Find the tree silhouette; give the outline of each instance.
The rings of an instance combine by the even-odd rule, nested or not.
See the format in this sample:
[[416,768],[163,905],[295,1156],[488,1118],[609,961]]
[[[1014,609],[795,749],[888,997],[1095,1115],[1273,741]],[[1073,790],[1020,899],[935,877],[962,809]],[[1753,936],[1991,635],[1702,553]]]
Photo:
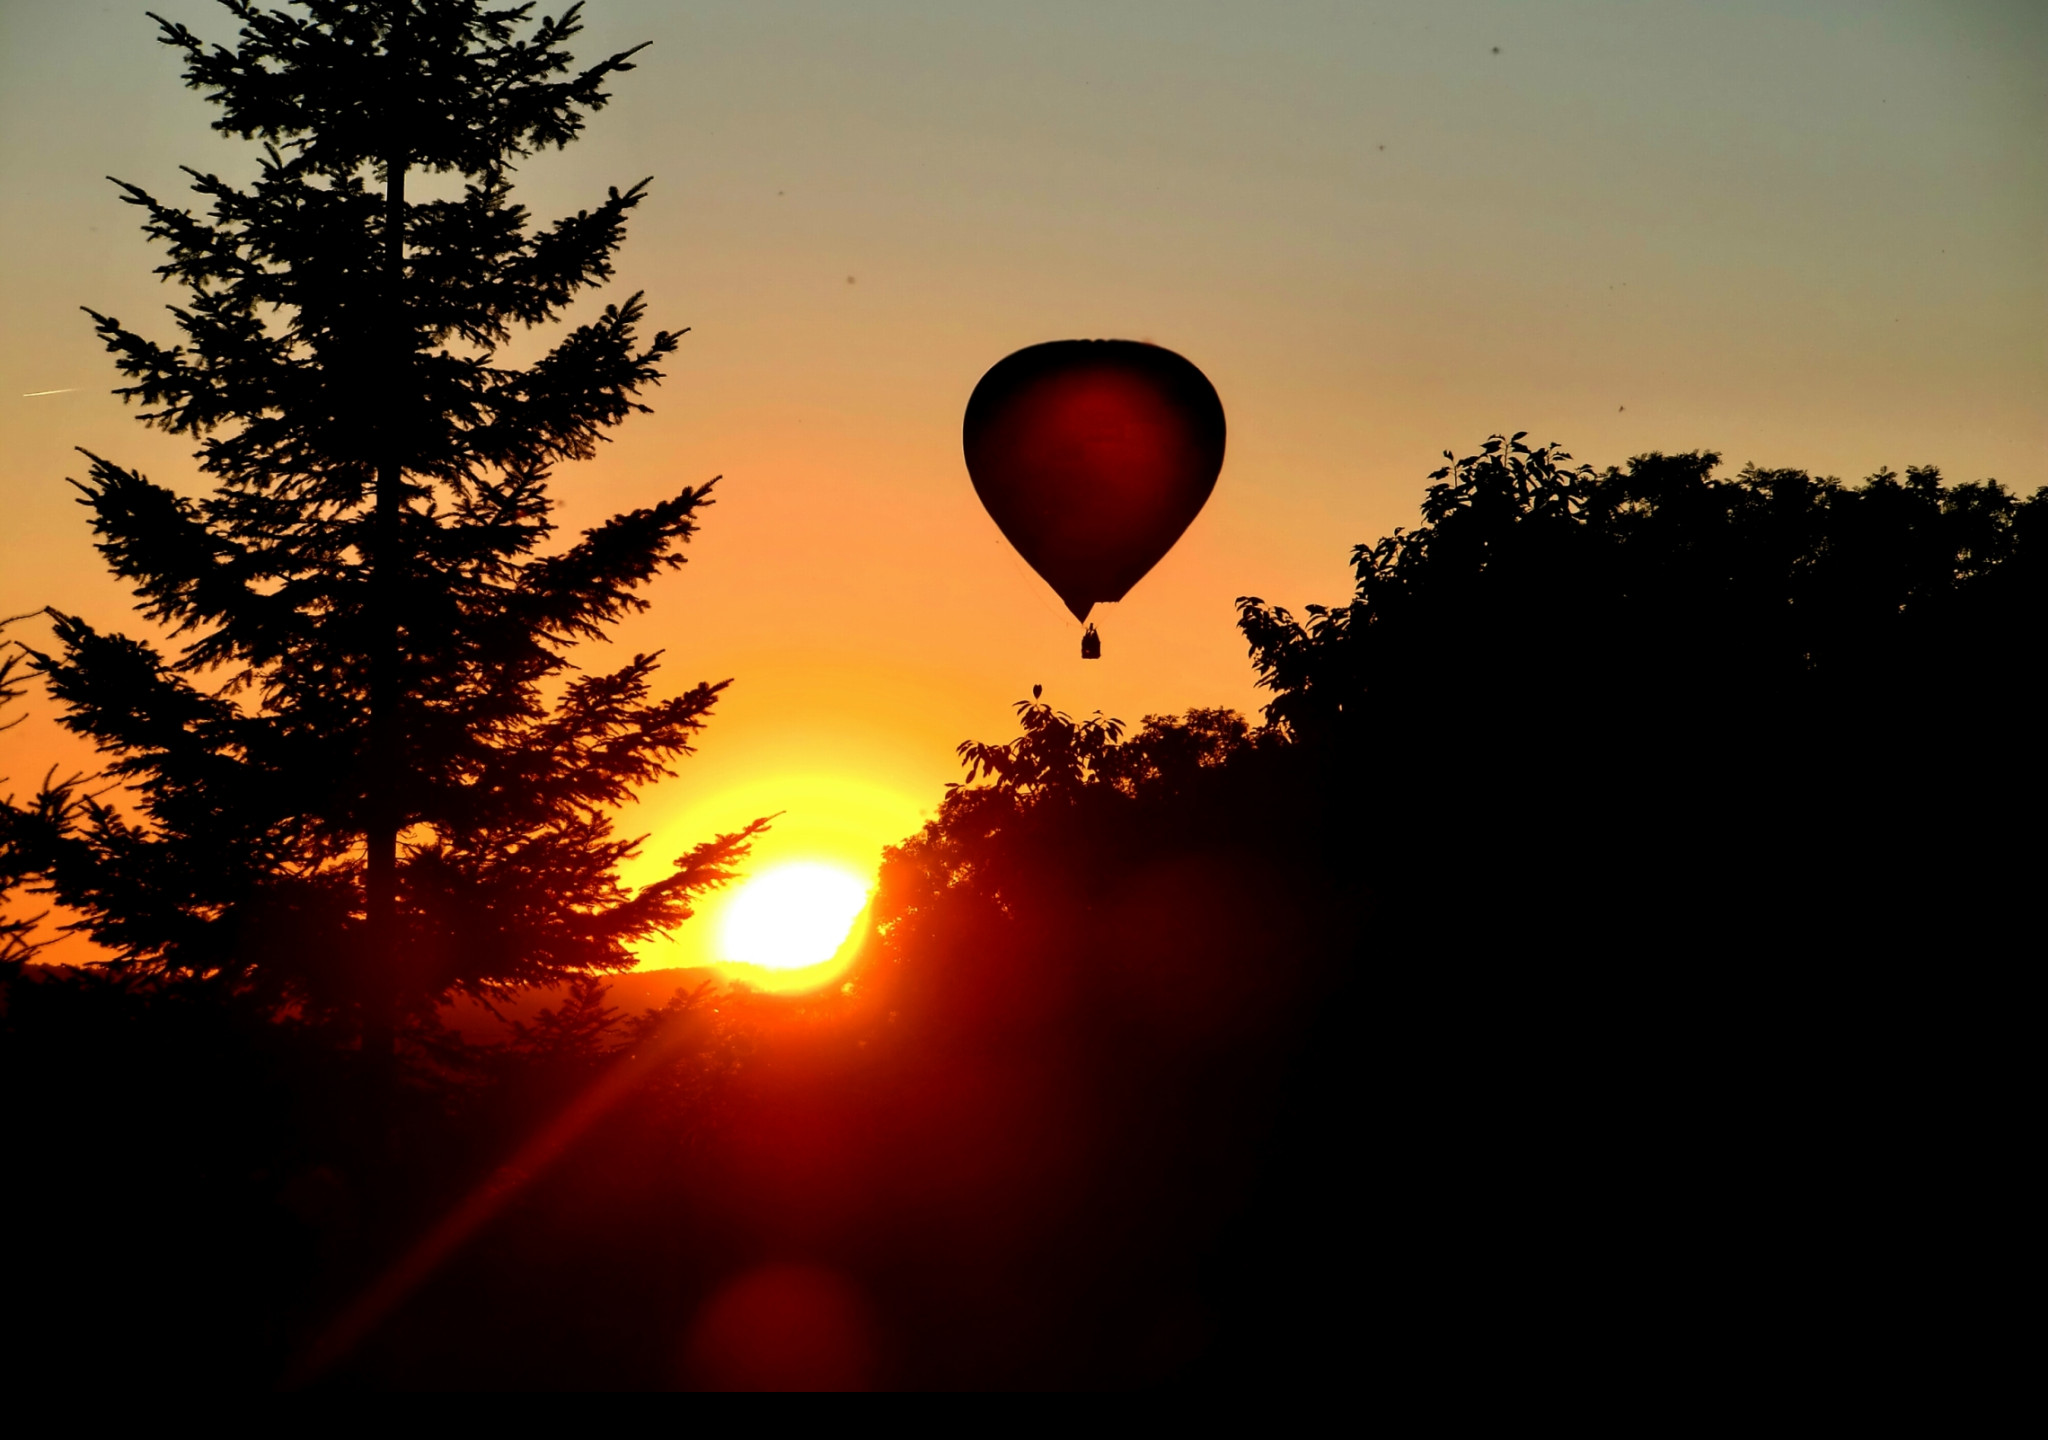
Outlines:
[[[654,654],[596,674],[578,670],[568,652],[645,603],[637,592],[681,557],[712,487],[698,484],[554,547],[554,467],[588,457],[656,381],[678,334],[642,335],[638,294],[574,326],[530,366],[500,358],[515,331],[560,320],[580,295],[605,281],[646,181],[542,227],[512,197],[517,162],[574,140],[634,51],[576,70],[564,46],[579,30],[577,6],[552,19],[469,0],[311,0],[289,12],[222,0],[242,27],[234,46],[208,45],[182,24],[158,22],[226,135],[262,143],[251,185],[188,169],[203,215],[121,184],[169,255],[157,272],[186,291],[170,346],[90,311],[148,424],[193,438],[210,490],[195,499],[95,455],[83,491],[101,552],[177,650],[55,614],[58,650],[33,656],[67,724],[106,754],[111,794],[60,789],[14,823],[15,842],[92,937],[138,974],[217,976],[350,1025],[381,1053],[404,1018],[452,989],[484,993],[630,965],[630,941],[685,919],[693,892],[727,879],[747,834],[707,841],[635,894],[615,874],[636,843],[615,834],[608,812],[689,749],[723,683],[657,699]],[[415,176],[443,177],[444,198],[410,198]]]
[[[2041,576],[2048,494],[2019,499],[1995,481],[1946,486],[1933,468],[1879,472],[1860,485],[1758,466],[1718,480],[1714,453],[1646,454],[1602,474],[1503,436],[1433,474],[1419,527],[1356,548],[1351,602],[1296,615],[1252,597],[1239,606],[1272,721],[1315,751],[1356,814],[1406,832],[1393,861],[1408,884],[1510,950],[1537,940],[1638,952],[1643,934],[1674,934],[1705,952],[1756,954],[1758,941],[1904,952],[1939,928],[1966,854],[1986,852],[2000,804],[1967,757],[2025,721],[2047,612]],[[2038,786],[2038,762],[2023,749],[2000,762],[2015,786]]]
[[1715,714],[1762,703],[1906,704],[1904,675],[1931,666],[1944,671],[1938,704],[1966,710],[2010,681],[2042,619],[2038,553],[2048,496],[2022,501],[1994,481],[1945,487],[1933,467],[1878,473],[1859,486],[1751,465],[1730,481],[1712,479],[1719,455],[1649,453],[1599,475],[1553,446],[1531,451],[1516,434],[1433,473],[1420,526],[1354,549],[1355,595],[1344,607],[1309,606],[1304,620],[1251,596],[1240,601],[1241,620],[1262,685],[1275,693],[1267,717],[1304,738],[1427,708],[1437,724],[1486,697],[1505,704],[1517,688],[1577,712],[1615,706],[1633,712],[1653,699]]
[[[32,955],[34,947],[30,938],[35,928],[34,918],[15,914],[0,914],[0,979]],[[12,827],[0,825],[0,906],[7,906],[30,872],[26,854],[10,832]],[[0,656],[0,730],[11,728],[23,717],[6,718],[9,708],[26,693],[20,673],[22,657],[19,651]],[[0,815],[12,811],[14,798],[10,795],[0,798]],[[14,620],[0,620],[1,633]],[[0,784],[6,784],[6,777],[0,775]]]
[[[2005,839],[2040,796],[2040,762],[2024,744],[2042,636],[2041,529],[2048,491],[2022,501],[1994,482],[1947,486],[1930,467],[1849,484],[1755,466],[1721,479],[1712,453],[1651,454],[1601,473],[1503,436],[1433,475],[1419,526],[1357,548],[1351,601],[1296,614],[1248,597],[1241,622],[1271,702],[1265,727],[1206,710],[1125,727],[1021,701],[1015,738],[960,747],[968,778],[884,865],[875,956],[853,985],[872,994],[876,1065],[897,1067],[880,1113],[915,1113],[918,1096],[954,1088],[1030,1095],[1001,1116],[1010,1133],[1085,1151],[1085,1203],[1023,1164],[981,1202],[1021,1233],[1037,1224],[1046,1260],[984,1304],[1062,1317],[1031,1339],[1039,1374],[1217,1383],[1281,1376],[1345,1383],[1369,1353],[1392,1371],[1443,1374],[1482,1354],[1506,1366],[1553,1343],[1633,1356],[1644,1316],[1660,1335],[1746,1304],[1744,1326],[1798,1344],[1753,1298],[1813,1289],[1853,1308],[1871,1293],[1865,1257],[1915,1221],[1893,1178],[1920,1164],[1944,1175],[1981,1122],[1983,995],[2031,935],[2026,849]],[[1002,1141],[934,1126],[910,1154],[962,1153],[1000,1173]],[[1100,1324],[1086,1350],[1062,1348],[1083,1317]],[[1208,1317],[1208,1330],[1174,1328],[1176,1303]]]

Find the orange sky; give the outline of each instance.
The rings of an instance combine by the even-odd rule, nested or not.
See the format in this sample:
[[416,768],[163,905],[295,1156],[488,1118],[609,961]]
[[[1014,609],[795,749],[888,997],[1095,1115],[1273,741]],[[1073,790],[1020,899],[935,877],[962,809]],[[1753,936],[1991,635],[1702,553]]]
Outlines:
[[[584,53],[655,40],[582,144],[529,166],[526,203],[548,215],[653,174],[613,296],[644,287],[658,323],[692,327],[666,384],[600,459],[559,475],[572,526],[717,473],[727,477],[688,569],[660,582],[623,644],[668,647],[671,681],[737,677],[698,757],[627,817],[665,860],[703,832],[768,807],[791,811],[765,855],[863,855],[914,825],[955,772],[954,743],[1009,734],[1007,705],[1040,682],[1057,705],[1129,717],[1196,704],[1256,705],[1231,602],[1245,592],[1294,603],[1343,595],[1349,546],[1412,520],[1426,471],[1497,429],[1526,429],[1602,465],[1655,446],[1857,477],[1882,464],[1938,463],[1951,478],[2048,483],[2047,17],[2030,3],[1414,4],[681,4],[591,0]],[[1,426],[0,615],[53,604],[119,627],[127,599],[102,575],[64,481],[80,444],[179,484],[192,475],[185,448],[124,416],[80,303],[164,332],[150,251],[102,175],[174,192],[179,162],[239,172],[239,148],[214,136],[138,6],[7,0],[0,4]],[[981,514],[959,460],[959,413],[982,370],[1018,346],[1072,335],[1153,339],[1205,369],[1229,412],[1230,450],[1214,500],[1173,554],[1120,605],[1098,610],[1106,658],[1080,662],[1077,626]],[[0,742],[0,770],[18,791],[69,749],[39,706]],[[225,37],[213,6],[177,2],[157,9]],[[701,955],[702,935],[649,957],[666,964]]]

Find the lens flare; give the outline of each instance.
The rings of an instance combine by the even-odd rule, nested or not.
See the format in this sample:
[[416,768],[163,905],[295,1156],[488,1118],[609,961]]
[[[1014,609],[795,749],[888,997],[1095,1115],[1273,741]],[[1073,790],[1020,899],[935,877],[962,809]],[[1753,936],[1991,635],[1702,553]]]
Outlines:
[[720,939],[721,958],[729,963],[750,965],[773,971],[799,970],[829,962],[844,945],[868,899],[866,884],[856,874],[829,864],[806,862],[785,864],[748,881],[725,908]]

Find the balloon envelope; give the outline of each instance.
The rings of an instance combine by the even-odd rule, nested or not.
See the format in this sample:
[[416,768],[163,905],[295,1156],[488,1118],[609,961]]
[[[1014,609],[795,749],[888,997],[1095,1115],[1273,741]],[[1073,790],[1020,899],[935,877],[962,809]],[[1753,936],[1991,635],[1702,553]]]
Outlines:
[[1220,470],[1225,446],[1225,415],[1213,386],[1193,364],[1170,350],[1136,341],[1067,340],[1031,346],[1002,359],[983,376],[969,400],[962,432],[966,463],[978,496],[1004,535],[1077,617],[1084,620],[1094,604],[1119,601],[1171,548],[1206,503]]

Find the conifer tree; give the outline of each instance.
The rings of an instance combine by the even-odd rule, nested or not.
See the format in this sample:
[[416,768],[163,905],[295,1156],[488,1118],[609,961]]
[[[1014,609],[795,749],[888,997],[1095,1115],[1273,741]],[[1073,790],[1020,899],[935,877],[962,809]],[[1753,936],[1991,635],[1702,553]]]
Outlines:
[[[253,184],[188,169],[202,214],[116,181],[169,255],[157,272],[186,291],[168,346],[90,311],[147,423],[193,439],[210,491],[194,499],[98,455],[81,487],[102,555],[178,647],[175,652],[53,612],[59,645],[34,657],[69,727],[95,740],[119,793],[52,797],[13,820],[52,891],[123,964],[145,974],[213,976],[342,1021],[382,1053],[406,1014],[455,989],[484,993],[629,965],[629,942],[687,918],[693,893],[727,879],[751,831],[706,842],[635,894],[616,875],[636,843],[614,833],[608,812],[689,750],[723,683],[655,698],[656,654],[595,674],[576,668],[569,651],[645,604],[640,587],[681,560],[711,486],[700,484],[554,545],[554,468],[589,457],[659,376],[678,334],[642,335],[641,296],[604,307],[525,368],[499,360],[515,330],[560,320],[580,294],[606,281],[645,181],[550,225],[536,225],[512,196],[517,162],[575,139],[635,50],[577,70],[567,52],[580,6],[551,19],[474,0],[302,0],[286,11],[221,0],[242,27],[233,46],[208,45],[184,25],[156,18],[190,85],[219,108],[214,129],[261,145]],[[440,176],[442,198],[411,198],[408,181]]]

